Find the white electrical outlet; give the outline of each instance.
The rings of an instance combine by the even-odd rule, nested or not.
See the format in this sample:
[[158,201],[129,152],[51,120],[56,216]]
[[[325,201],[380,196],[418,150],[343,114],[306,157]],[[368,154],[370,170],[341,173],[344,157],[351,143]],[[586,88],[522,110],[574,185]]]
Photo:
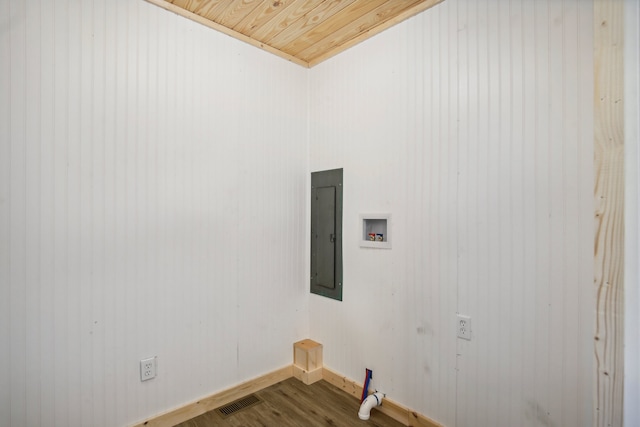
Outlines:
[[141,381],[150,380],[156,376],[156,356],[149,358],[140,360],[140,377]]
[[468,316],[458,314],[456,319],[457,337],[462,339],[471,340],[471,318]]

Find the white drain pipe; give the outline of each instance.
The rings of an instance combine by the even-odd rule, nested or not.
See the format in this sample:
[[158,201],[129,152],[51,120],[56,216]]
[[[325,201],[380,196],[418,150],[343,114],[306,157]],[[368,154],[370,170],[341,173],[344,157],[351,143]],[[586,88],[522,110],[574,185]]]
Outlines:
[[358,415],[361,420],[368,420],[370,416],[370,412],[373,407],[381,405],[384,394],[376,391],[375,393],[370,395],[363,401],[359,410]]

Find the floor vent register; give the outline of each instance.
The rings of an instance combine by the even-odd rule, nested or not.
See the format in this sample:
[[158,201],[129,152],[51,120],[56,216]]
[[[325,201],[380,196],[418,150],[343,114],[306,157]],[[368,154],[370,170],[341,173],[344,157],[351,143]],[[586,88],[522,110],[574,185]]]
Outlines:
[[252,394],[222,407],[216,409],[216,412],[224,418],[225,418],[262,402],[258,397]]

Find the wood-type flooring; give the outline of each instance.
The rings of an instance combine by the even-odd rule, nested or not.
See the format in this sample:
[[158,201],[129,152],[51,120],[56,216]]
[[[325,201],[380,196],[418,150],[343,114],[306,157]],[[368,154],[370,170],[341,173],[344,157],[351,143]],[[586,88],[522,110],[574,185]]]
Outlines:
[[337,427],[359,426],[382,427],[402,427],[402,424],[373,408],[369,421],[363,421],[358,418],[359,401],[338,388],[324,381],[319,381],[308,386],[293,377],[269,387],[254,393],[262,402],[233,414],[224,418],[214,410],[182,423],[175,427],[315,427],[324,427],[328,426]]

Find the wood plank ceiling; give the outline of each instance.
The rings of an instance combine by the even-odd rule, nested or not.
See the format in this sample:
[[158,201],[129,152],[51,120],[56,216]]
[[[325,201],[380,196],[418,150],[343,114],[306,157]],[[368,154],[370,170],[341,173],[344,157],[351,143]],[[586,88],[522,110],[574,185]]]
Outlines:
[[146,0],[154,4],[275,54],[305,67],[311,67],[400,22],[439,3],[444,0]]

